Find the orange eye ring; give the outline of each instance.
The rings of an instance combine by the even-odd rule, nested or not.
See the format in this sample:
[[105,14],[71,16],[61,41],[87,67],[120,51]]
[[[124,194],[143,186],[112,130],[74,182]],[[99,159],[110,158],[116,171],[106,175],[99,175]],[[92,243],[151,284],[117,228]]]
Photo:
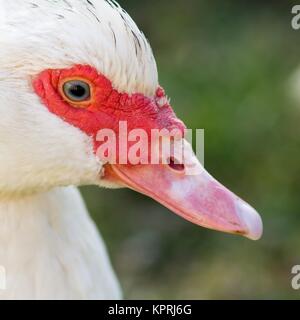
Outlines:
[[59,92],[64,100],[73,106],[77,108],[86,108],[91,104],[93,100],[94,86],[89,80],[83,78],[77,77],[73,77],[71,78],[66,78],[61,81],[59,85]]

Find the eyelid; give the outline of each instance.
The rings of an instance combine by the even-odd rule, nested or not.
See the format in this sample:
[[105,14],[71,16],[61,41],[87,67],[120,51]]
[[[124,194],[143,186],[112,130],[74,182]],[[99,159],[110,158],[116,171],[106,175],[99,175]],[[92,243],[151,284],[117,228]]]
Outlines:
[[[58,90],[61,96],[64,100],[70,104],[75,107],[82,108],[86,108],[90,105],[91,105],[94,99],[94,85],[91,81],[87,79],[82,77],[78,77],[74,76],[75,77],[70,77],[64,78],[60,80],[58,86]],[[68,81],[80,81],[84,82],[88,84],[90,88],[90,99],[85,101],[81,101],[77,102],[70,99],[65,95],[64,90],[64,86],[66,82],[70,82]]]

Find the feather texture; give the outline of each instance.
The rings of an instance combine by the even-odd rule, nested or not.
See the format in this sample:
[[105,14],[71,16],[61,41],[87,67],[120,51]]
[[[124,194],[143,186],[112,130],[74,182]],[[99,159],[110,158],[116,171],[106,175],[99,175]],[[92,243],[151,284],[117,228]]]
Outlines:
[[80,196],[74,188],[62,188],[72,185],[92,184],[111,187],[99,179],[103,168],[102,164],[95,156],[91,137],[50,112],[34,92],[31,80],[45,69],[69,68],[76,64],[90,65],[110,80],[114,88],[129,95],[136,92],[153,97],[158,87],[158,81],[156,65],[151,49],[145,37],[125,11],[115,1],[95,0],[0,0],[0,198],[0,263],[7,271],[7,289],[0,293],[2,299],[117,299],[121,296],[119,287],[101,239],[87,213]]
[[65,188],[22,198],[17,200],[0,202],[0,264],[5,268],[7,273],[6,290],[0,290],[0,299],[119,299],[121,295],[119,286],[109,262],[103,242],[89,216],[78,192],[75,188]]

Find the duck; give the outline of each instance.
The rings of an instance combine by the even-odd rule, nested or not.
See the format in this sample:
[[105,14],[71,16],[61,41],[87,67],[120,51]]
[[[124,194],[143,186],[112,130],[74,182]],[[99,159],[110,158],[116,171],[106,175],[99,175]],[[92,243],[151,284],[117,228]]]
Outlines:
[[[115,141],[121,134],[120,124],[127,123],[127,130],[141,129],[148,134],[151,130],[174,129],[182,133],[186,126],[176,115],[164,90],[159,84],[157,68],[151,47],[145,36],[130,17],[117,2],[108,0],[0,0],[0,242],[0,268],[5,271],[5,288],[0,289],[0,299],[59,300],[118,300],[123,298],[121,287],[113,269],[104,242],[89,214],[77,187],[89,185],[113,189],[118,188],[129,188],[153,199],[183,218],[197,225],[219,231],[241,235],[256,241],[262,236],[262,220],[256,210],[217,181],[207,172],[194,153],[190,143],[183,137],[175,140],[181,142],[185,149],[184,164],[176,165],[173,160],[165,163],[125,163],[120,160],[128,159],[128,152],[120,147],[102,152],[107,139],[102,139],[106,132],[115,134]],[[186,174],[190,163],[198,174]],[[126,219],[126,208],[122,208],[121,219]]]

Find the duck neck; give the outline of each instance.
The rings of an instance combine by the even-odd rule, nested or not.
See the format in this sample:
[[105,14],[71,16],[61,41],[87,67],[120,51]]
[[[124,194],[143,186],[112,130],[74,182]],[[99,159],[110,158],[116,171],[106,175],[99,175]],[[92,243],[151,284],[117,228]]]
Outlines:
[[[0,201],[0,270],[6,269],[6,290],[0,290],[0,297],[12,299],[70,299],[105,298],[106,290],[96,290],[106,285],[109,280],[113,293],[118,292],[118,286],[111,269],[105,249],[93,223],[90,219],[77,188],[70,187],[55,189],[51,191],[26,197]],[[93,281],[98,284],[98,288],[93,291]],[[108,273],[108,280],[104,278]],[[99,274],[95,275],[97,268]],[[88,278],[81,280],[83,276]]]
[[58,232],[63,230],[58,229],[64,222],[66,223],[70,215],[70,202],[79,196],[74,189],[68,188],[58,188],[44,193],[22,196],[6,198],[0,200],[0,243],[3,244],[17,240],[17,238],[24,238],[24,240],[30,238],[35,238],[34,241],[39,239],[36,237],[41,237],[45,240],[47,234],[45,230],[55,230]]

